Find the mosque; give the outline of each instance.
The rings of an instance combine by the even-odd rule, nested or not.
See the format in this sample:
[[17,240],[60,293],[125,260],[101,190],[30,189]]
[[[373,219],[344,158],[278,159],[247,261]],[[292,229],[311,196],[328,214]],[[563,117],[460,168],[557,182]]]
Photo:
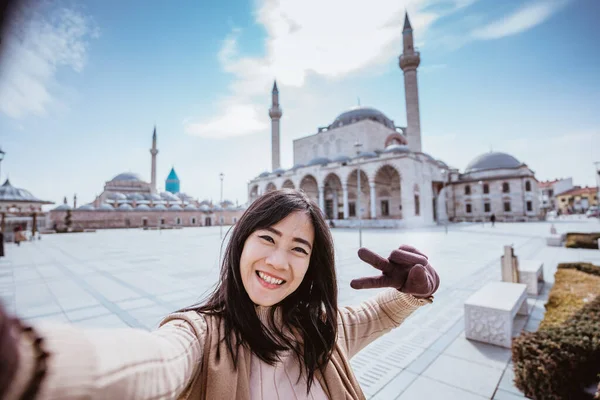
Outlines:
[[152,138],[151,159],[151,182],[145,182],[139,175],[129,172],[121,173],[105,183],[103,192],[91,203],[77,207],[77,199],[74,195],[73,206],[69,205],[65,197],[63,204],[50,211],[49,216],[50,221],[49,226],[55,230],[75,230],[117,228],[143,228],[150,229],[161,228],[224,225],[234,225],[246,208],[238,206],[227,200],[217,205],[207,200],[200,201],[187,194],[180,191],[180,180],[173,166],[166,179],[164,192],[158,193],[156,181],[156,158],[158,153],[156,128],[155,127]]
[[249,203],[265,192],[281,188],[297,188],[302,190],[317,202],[328,219],[337,227],[365,226],[378,227],[419,227],[447,221],[483,221],[494,215],[498,221],[518,221],[537,220],[540,212],[537,183],[534,172],[510,154],[491,152],[476,157],[462,173],[422,150],[417,72],[421,59],[414,46],[413,30],[407,13],[403,28],[403,51],[399,58],[399,66],[404,74],[407,127],[399,126],[381,111],[368,107],[355,107],[338,115],[332,122],[319,128],[315,134],[294,140],[293,145],[294,166],[285,170],[280,164],[280,123],[283,113],[279,101],[279,92],[276,81],[273,86],[269,114],[271,121],[272,170],[263,172],[248,183]]

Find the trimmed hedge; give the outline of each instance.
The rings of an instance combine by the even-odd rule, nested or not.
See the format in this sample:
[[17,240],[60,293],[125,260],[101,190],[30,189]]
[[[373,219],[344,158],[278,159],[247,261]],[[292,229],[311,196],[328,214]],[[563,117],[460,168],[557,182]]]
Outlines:
[[555,275],[555,283],[551,291],[547,302],[545,305],[546,310],[543,321],[540,323],[539,330],[554,326],[560,326],[569,318],[582,308],[585,304],[592,300],[600,294],[600,267],[587,263],[582,265],[572,264],[559,264],[558,269]]
[[597,241],[600,237],[600,233],[597,232],[593,233],[566,233],[566,242],[565,246],[568,248],[579,248],[594,249],[598,249],[598,243]]
[[585,306],[562,326],[556,327],[551,327],[532,333],[525,333],[513,340],[512,353],[515,376],[515,385],[528,397],[535,399],[554,400],[587,398],[583,390],[592,383],[595,383],[600,369],[600,297],[596,297],[593,301]]

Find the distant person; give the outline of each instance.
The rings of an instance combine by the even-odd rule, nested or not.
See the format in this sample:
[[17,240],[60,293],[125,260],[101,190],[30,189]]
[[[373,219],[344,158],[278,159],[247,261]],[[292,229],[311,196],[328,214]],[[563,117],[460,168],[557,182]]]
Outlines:
[[[17,387],[8,387],[9,396],[0,398],[16,399],[27,389],[32,399],[38,390],[42,398],[65,399],[147,399],[174,398],[219,400],[272,398],[289,399],[365,399],[349,360],[367,345],[399,325],[420,306],[431,303],[439,284],[439,277],[424,254],[410,246],[403,245],[384,258],[363,247],[358,252],[359,258],[382,272],[378,276],[355,279],[350,284],[353,289],[389,288],[358,306],[338,308],[333,237],[317,204],[301,191],[283,189],[266,193],[251,204],[234,227],[224,254],[218,286],[206,301],[166,316],[156,331],[148,332],[139,329],[89,330],[70,324],[38,325],[14,328],[14,335],[5,335],[1,340],[0,365],[11,366],[1,370],[0,382],[15,382]],[[0,328],[14,322],[0,309]]]
[[492,222],[492,227],[494,227],[495,226],[496,218],[495,214],[492,214],[490,218],[491,224]]

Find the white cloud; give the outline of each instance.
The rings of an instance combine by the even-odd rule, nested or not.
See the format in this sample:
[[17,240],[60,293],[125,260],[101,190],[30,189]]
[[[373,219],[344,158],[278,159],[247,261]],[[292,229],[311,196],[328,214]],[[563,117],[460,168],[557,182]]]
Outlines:
[[512,14],[504,17],[485,26],[474,30],[471,35],[475,39],[481,39],[483,40],[496,39],[520,33],[536,26],[544,22],[566,4],[565,0],[543,1],[539,1],[524,6]]
[[89,39],[98,37],[98,31],[89,19],[77,11],[63,8],[48,14],[39,8],[25,8],[17,14],[15,26],[7,35],[3,58],[0,79],[0,111],[13,118],[19,119],[31,114],[40,116],[45,115],[52,104],[59,101],[53,93],[59,84],[56,80],[56,73],[61,68],[69,68],[76,72],[81,72],[85,65]]
[[225,71],[233,75],[228,95],[222,99],[216,116],[200,123],[186,122],[183,129],[188,133],[208,137],[217,137],[241,135],[255,132],[268,126],[266,107],[273,79],[276,78],[281,90],[304,87],[308,76],[312,74],[332,80],[339,80],[351,74],[375,66],[384,65],[397,57],[401,44],[405,9],[409,10],[412,25],[422,38],[428,26],[442,14],[423,11],[425,7],[435,4],[451,5],[445,13],[451,13],[477,0],[373,0],[366,7],[364,3],[344,0],[258,0],[255,14],[258,23],[264,27],[267,33],[264,56],[256,57],[239,55],[238,38],[244,33],[236,28],[225,39],[218,57]]

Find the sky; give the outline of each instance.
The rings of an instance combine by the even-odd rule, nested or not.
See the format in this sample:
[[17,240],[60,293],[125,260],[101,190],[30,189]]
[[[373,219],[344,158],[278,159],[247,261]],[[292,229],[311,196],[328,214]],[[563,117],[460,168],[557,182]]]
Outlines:
[[16,28],[9,33],[0,65],[0,146],[6,154],[0,166],[1,177],[41,198],[59,203],[77,193],[78,204],[89,203],[102,192],[105,183],[121,172],[135,172],[149,182],[151,137],[155,125],[158,134],[157,189],[164,191],[164,181],[173,166],[181,181],[181,190],[199,199],[220,199],[220,173],[224,173],[223,197],[242,204],[247,201],[247,182],[271,167],[270,120],[268,116],[273,80],[277,78],[283,115],[281,122],[281,162],[284,169],[293,166],[292,140],[316,133],[318,127],[330,124],[342,112],[358,104],[378,108],[398,125],[406,126],[403,75],[398,66],[405,10],[409,13],[421,59],[418,75],[423,151],[463,171],[471,160],[490,150],[509,153],[533,169],[539,181],[571,176],[576,185],[595,185],[595,162],[600,160],[600,24],[599,0],[373,0],[366,2],[342,0],[223,0],[218,2],[145,0],[109,1],[42,0],[18,13]]

